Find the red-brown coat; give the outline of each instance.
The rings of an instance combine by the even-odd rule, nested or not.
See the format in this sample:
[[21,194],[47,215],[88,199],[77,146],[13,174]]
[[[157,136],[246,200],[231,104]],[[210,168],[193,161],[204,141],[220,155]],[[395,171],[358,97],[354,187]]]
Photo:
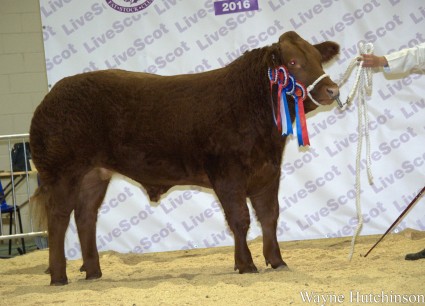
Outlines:
[[[313,46],[292,31],[282,35],[277,43],[247,52],[227,67],[193,75],[163,76],[118,70],[97,71],[64,78],[55,85],[35,111],[30,130],[30,143],[33,160],[40,174],[41,185],[33,198],[45,207],[49,236],[49,262],[52,285],[67,284],[64,248],[64,238],[71,212],[75,210],[75,217],[82,249],[83,265],[87,280],[102,277],[96,245],[96,221],[97,211],[103,199],[112,173],[117,172],[133,179],[143,185],[152,201],[157,201],[171,186],[191,184],[212,188],[221,202],[228,224],[234,235],[235,243],[235,267],[240,273],[257,272],[247,245],[246,238],[250,220],[246,200],[250,198],[263,231],[265,261],[274,268],[285,267],[276,237],[276,226],[279,213],[278,196],[280,169],[285,140],[278,132],[273,119],[267,68],[285,64],[296,79],[308,86],[324,73],[322,63],[328,61],[339,52],[337,43],[327,42]],[[330,104],[338,94],[338,87],[328,78],[324,78],[311,93],[320,104]],[[304,109],[308,112],[317,107],[307,98]],[[294,108],[290,107],[291,114],[294,119]]]

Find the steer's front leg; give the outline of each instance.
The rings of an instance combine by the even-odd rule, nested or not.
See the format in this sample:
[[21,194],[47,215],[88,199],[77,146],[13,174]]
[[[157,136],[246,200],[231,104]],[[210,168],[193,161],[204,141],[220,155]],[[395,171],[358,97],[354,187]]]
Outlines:
[[219,199],[223,208],[227,222],[234,236],[235,244],[235,270],[239,270],[239,273],[254,273],[258,271],[253,262],[250,250],[249,250],[246,239],[250,223],[250,219],[249,212],[246,200],[246,191],[241,168],[237,168],[237,163],[232,163],[228,164],[229,160],[223,163],[219,163],[212,166],[209,175],[213,188]]
[[249,211],[246,203],[246,199],[243,195],[234,194],[230,195],[219,192],[218,196],[221,202],[226,218],[228,224],[234,236],[235,244],[235,270],[238,270],[240,274],[247,273],[254,273],[259,272],[253,262],[252,256],[247,244],[246,238],[250,223]]
[[250,197],[252,205],[255,210],[257,218],[261,224],[263,235],[263,252],[267,265],[270,264],[274,269],[287,267],[286,263],[283,261],[277,239],[277,223],[279,215],[278,193],[279,183],[279,175],[275,180],[269,183],[265,189]]

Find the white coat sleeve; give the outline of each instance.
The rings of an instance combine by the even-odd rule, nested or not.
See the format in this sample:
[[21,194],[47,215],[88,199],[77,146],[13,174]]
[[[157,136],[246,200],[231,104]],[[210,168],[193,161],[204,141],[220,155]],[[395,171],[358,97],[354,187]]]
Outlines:
[[404,49],[384,56],[387,60],[388,66],[383,68],[386,73],[401,73],[406,72],[413,68],[418,68],[425,67],[425,42],[412,48]]

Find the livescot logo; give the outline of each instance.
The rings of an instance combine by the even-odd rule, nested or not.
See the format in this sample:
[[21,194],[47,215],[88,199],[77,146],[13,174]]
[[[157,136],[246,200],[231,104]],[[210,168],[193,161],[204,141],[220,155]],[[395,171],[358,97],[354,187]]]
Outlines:
[[106,0],[106,3],[113,9],[119,12],[124,13],[136,13],[141,11],[145,9],[149,6],[155,1],[153,0]]

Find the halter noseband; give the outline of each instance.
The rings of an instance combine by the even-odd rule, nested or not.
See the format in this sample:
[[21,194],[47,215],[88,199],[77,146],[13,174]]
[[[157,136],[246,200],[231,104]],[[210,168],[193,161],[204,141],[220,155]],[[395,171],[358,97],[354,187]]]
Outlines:
[[323,106],[315,100],[310,93],[319,82],[326,77],[330,77],[325,73],[316,79],[312,84],[307,87],[307,93],[312,102],[318,106]]

